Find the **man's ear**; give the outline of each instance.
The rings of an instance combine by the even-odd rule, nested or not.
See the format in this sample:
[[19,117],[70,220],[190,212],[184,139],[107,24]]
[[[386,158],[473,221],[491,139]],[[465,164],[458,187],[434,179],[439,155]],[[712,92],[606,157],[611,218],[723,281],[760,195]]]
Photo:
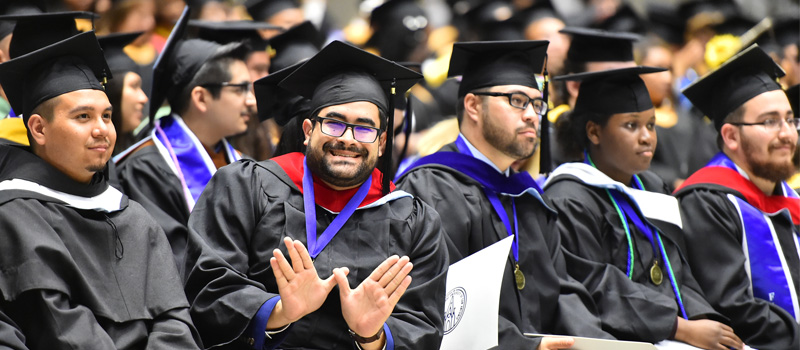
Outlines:
[[740,148],[741,142],[741,135],[740,128],[734,125],[730,124],[723,124],[720,130],[720,135],[723,142],[723,146],[735,152]]
[[27,125],[31,138],[31,142],[39,146],[42,146],[46,144],[46,135],[48,128],[47,128],[49,124],[45,118],[38,114],[32,114],[29,118]]
[[302,126],[304,133],[305,139],[303,143],[307,148],[313,129],[313,122],[309,119],[305,119],[302,124]]
[[384,154],[386,145],[387,137],[389,131],[387,131],[380,134],[379,139],[379,150],[378,155],[379,157],[383,155]]
[[591,121],[588,121],[585,128],[587,137],[591,143],[595,145],[599,145],[601,141],[600,133],[601,129],[600,125]]
[[580,86],[580,82],[576,81],[566,81],[566,85],[568,92],[570,96],[578,96]]
[[470,120],[474,123],[478,123],[480,119],[481,114],[483,106],[482,100],[479,96],[469,93],[464,97],[464,110],[466,114],[465,118],[462,119],[462,122],[466,120]]
[[190,95],[190,101],[192,105],[201,112],[206,112],[208,109],[208,105],[207,103],[209,98],[211,98],[210,93],[204,88],[200,86],[196,86],[191,90]]

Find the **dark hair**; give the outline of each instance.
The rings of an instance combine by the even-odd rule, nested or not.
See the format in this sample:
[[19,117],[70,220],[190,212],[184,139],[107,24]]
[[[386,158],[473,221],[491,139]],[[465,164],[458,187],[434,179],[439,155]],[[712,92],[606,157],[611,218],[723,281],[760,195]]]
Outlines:
[[[744,116],[744,105],[741,105],[726,116],[724,120],[723,119],[723,123],[741,122]],[[717,145],[720,150],[722,150],[724,143],[721,132],[720,133],[718,129],[717,140]]]
[[583,161],[583,151],[587,149],[590,143],[586,131],[586,126],[590,121],[603,127],[605,127],[611,116],[593,112],[584,112],[578,113],[570,112],[566,112],[560,116],[555,124],[556,132],[556,136],[565,160],[570,161]]
[[[465,110],[464,105],[465,96],[459,97],[456,107],[456,117],[460,128],[462,121]],[[483,92],[488,92],[490,88],[491,87],[487,87],[483,88],[479,88],[468,92],[468,93]],[[479,97],[483,98],[483,96]]]
[[[52,122],[54,118],[54,112],[55,108],[60,100],[60,95],[49,99],[41,103],[32,110],[31,114],[37,114],[43,117],[47,122]],[[27,125],[25,125],[29,142],[30,147],[35,150],[36,143],[35,143],[31,133]],[[27,122],[30,118],[30,116],[26,116],[25,121]]]
[[[218,49],[216,54],[207,60],[200,68],[189,83],[184,86],[177,95],[168,95],[167,99],[171,108],[174,113],[182,114],[187,110],[191,97],[191,92],[195,87],[211,83],[217,83],[228,82],[232,77],[230,69],[231,65],[236,61],[244,61],[244,57],[247,55],[248,49],[243,45],[239,43],[233,43],[222,46]],[[219,98],[221,91],[221,87],[209,87],[206,88],[214,99]]]
[[115,78],[110,80],[106,87],[105,91],[110,103],[113,106],[111,119],[117,134],[117,140],[112,154],[116,155],[135,143],[135,137],[133,131],[125,133],[123,133],[122,96],[122,92],[124,88],[124,80],[128,72],[115,72]]
[[305,153],[305,144],[304,146],[305,135],[302,126],[304,118],[300,117],[295,117],[290,120],[283,127],[279,141],[272,156],[275,157],[294,152],[298,152]]

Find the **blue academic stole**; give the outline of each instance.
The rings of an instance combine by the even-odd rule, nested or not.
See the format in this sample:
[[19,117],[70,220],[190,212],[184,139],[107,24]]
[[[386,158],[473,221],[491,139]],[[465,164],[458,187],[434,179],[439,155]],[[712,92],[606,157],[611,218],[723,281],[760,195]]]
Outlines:
[[[193,209],[194,205],[205,187],[217,170],[213,162],[203,146],[190,129],[186,126],[181,117],[173,114],[166,117],[161,118],[155,122],[155,127],[151,134],[151,138],[158,148],[161,154],[179,179],[183,190],[185,200],[190,211]],[[226,159],[231,163],[241,159],[238,153],[224,138],[221,145],[226,153]]]
[[[783,215],[792,220],[787,210],[783,210],[773,213],[766,213],[755,207],[743,199],[732,194],[726,196],[736,208],[739,214],[743,230],[742,248],[746,259],[745,266],[751,281],[752,292],[754,297],[766,300],[779,306],[791,314],[795,319],[800,320],[800,306],[793,282],[792,277],[775,230],[772,224],[771,217]],[[708,166],[724,167],[736,171],[736,167],[731,159],[720,153],[709,162]],[[784,182],[780,182],[785,197],[798,198],[798,195]],[[793,241],[800,257],[800,243],[798,243],[798,232],[793,229]]]
[[[437,152],[417,160],[414,164],[408,167],[407,172],[416,167],[432,164],[442,165],[453,169],[473,179],[482,185],[484,192],[490,201],[495,212],[500,218],[503,223],[508,235],[516,235],[512,244],[512,251],[516,265],[515,276],[519,270],[519,241],[518,226],[515,202],[514,198],[521,196],[526,193],[537,199],[545,208],[554,213],[547,205],[541,197],[542,190],[532,177],[526,172],[517,173],[507,177],[491,166],[473,156],[462,135],[459,135],[455,143],[460,152]],[[513,225],[499,198],[498,194],[512,196]],[[519,290],[524,286],[524,278],[522,282],[517,281]]]

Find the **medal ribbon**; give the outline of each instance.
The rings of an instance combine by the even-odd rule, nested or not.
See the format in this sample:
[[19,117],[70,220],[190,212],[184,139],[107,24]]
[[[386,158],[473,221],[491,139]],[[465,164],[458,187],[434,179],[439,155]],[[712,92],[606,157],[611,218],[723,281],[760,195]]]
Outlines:
[[[623,224],[628,244],[628,251],[627,274],[629,279],[633,278],[634,254],[634,249],[629,227],[626,218],[630,218],[639,231],[646,237],[651,244],[655,258],[661,257],[666,269],[675,296],[683,318],[688,319],[682,300],[679,288],[667,254],[660,236],[657,229],[644,221],[637,211],[630,204],[626,195],[624,197],[623,192],[606,188],[606,192],[611,200]],[[633,176],[632,187],[641,190],[646,190],[638,176],[634,174]],[[590,157],[586,151],[584,151],[584,163],[596,168]]]
[[[512,243],[512,250],[515,262],[515,263],[519,263],[519,235],[514,233],[518,233],[518,224],[516,208],[514,200],[512,196],[512,208],[514,223],[512,227],[507,213],[500,200],[496,192],[484,186],[484,191],[489,200],[494,210],[500,218],[504,225],[509,236],[515,235],[514,240]],[[461,135],[459,135],[455,142],[459,152],[471,156],[473,156]]]
[[353,214],[360,204],[366,197],[372,184],[372,175],[364,182],[338,215],[334,219],[329,226],[325,228],[318,241],[317,235],[316,216],[316,206],[314,192],[314,186],[312,174],[308,169],[305,157],[303,163],[303,193],[307,238],[307,244],[311,259],[316,258],[335,236]]

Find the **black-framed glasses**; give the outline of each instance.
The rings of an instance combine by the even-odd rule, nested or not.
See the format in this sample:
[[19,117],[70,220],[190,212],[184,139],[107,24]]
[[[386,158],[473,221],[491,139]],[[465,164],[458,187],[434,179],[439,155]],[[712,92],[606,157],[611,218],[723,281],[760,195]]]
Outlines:
[[249,93],[254,91],[252,82],[235,83],[227,82],[223,82],[219,83],[206,83],[199,86],[206,88],[214,87],[218,88],[227,87],[231,87],[235,88],[234,92],[240,95],[245,95]]
[[380,129],[375,127],[344,122],[340,120],[318,116],[315,117],[321,124],[320,130],[326,135],[334,137],[341,137],[349,127],[352,130],[353,138],[357,141],[364,143],[371,143],[375,142],[380,133]]
[[733,122],[727,123],[729,124],[739,126],[750,126],[759,125],[763,126],[766,131],[775,132],[779,131],[783,126],[784,121],[790,128],[794,128],[796,130],[800,130],[800,118],[795,118],[790,118],[783,119],[779,118],[773,118],[767,119],[761,122],[755,123]]
[[548,104],[541,98],[531,98],[525,94],[520,92],[505,93],[497,92],[474,92],[471,94],[478,95],[500,97],[507,97],[509,104],[513,107],[525,110],[529,104],[532,104],[534,110],[537,114],[542,115],[548,111]]

